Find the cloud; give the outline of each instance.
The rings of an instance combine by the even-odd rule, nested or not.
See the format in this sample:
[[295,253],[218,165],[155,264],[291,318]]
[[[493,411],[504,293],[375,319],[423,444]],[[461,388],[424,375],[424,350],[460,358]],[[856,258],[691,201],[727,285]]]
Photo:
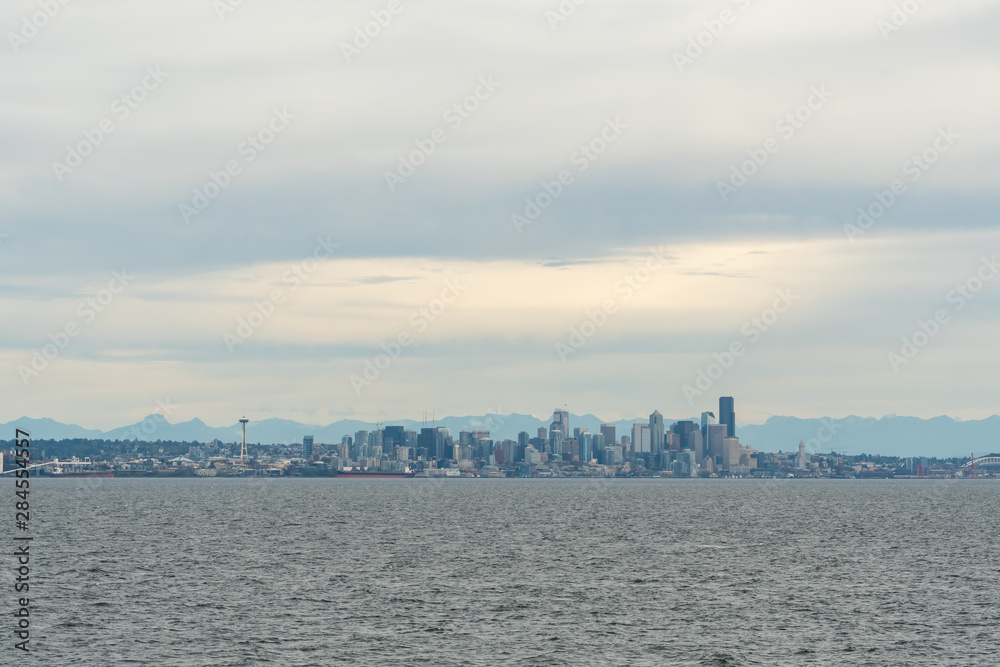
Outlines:
[[[113,423],[147,414],[158,387],[188,394],[196,416],[230,415],[234,403],[268,405],[279,415],[334,409],[344,414],[413,413],[413,395],[439,398],[442,412],[476,413],[498,403],[526,413],[563,395],[600,413],[637,414],[678,401],[677,386],[733,340],[745,320],[764,309],[775,290],[792,286],[808,297],[725,381],[726,390],[754,396],[747,410],[820,414],[950,410],[971,418],[991,409],[969,389],[989,365],[996,299],[986,289],[908,369],[905,379],[885,376],[884,354],[996,245],[998,106],[998,47],[988,28],[1000,19],[1000,8],[987,0],[928,3],[887,39],[878,31],[893,2],[754,2],[681,73],[673,59],[728,3],[587,3],[553,31],[543,5],[523,0],[488,6],[435,0],[410,4],[350,63],[341,51],[372,11],[358,3],[244,4],[222,20],[204,0],[154,0],[114,10],[100,3],[68,5],[18,53],[0,53],[0,235],[0,303],[6,315],[0,345],[11,409],[88,423],[91,414]],[[138,280],[74,341],[33,389],[23,388],[15,369],[77,315],[78,303],[124,265]],[[469,291],[429,327],[370,394],[358,397],[345,380],[432,304],[453,275],[469,283]],[[552,348],[607,298],[623,300],[615,285],[638,269],[649,246],[663,248],[668,261],[567,365]],[[232,355],[221,339],[277,288],[287,301]],[[907,189],[852,246],[843,230],[899,180]],[[341,245],[294,293],[285,276],[309,258],[320,237]],[[520,234],[511,219],[565,172],[573,178]],[[447,134],[393,193],[384,176],[412,157],[439,128]],[[60,181],[54,169],[108,118],[115,124]],[[115,104],[142,82],[152,66],[167,76],[122,118]],[[38,4],[19,0],[0,8],[0,24],[15,30]],[[455,123],[454,108],[474,94],[484,76],[500,86]],[[818,86],[831,91],[830,99],[786,130]],[[947,127],[961,137],[946,153],[924,155]],[[735,168],[747,181],[723,202],[718,184],[733,179]],[[628,125],[616,142],[601,142],[609,118]],[[214,190],[188,224],[178,208]],[[773,137],[781,142],[762,164],[746,166]],[[267,129],[276,112],[292,116],[280,134]],[[916,156],[929,168],[907,172]]]

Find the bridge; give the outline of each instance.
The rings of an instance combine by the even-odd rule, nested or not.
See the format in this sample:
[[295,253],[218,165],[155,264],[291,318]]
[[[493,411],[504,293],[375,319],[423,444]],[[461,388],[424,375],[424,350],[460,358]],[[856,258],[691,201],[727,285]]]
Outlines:
[[996,468],[1000,469],[1000,455],[994,454],[974,459],[963,465],[963,470],[968,470],[974,463],[977,469],[980,469],[985,467],[990,468]]

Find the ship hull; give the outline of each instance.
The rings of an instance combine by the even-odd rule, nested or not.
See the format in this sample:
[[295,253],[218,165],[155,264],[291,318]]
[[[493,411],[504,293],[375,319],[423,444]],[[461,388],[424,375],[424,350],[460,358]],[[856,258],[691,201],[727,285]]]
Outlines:
[[360,471],[338,471],[337,478],[364,478],[373,479],[377,478],[384,479],[402,479],[413,478],[416,472],[404,473],[382,472],[374,471],[370,472]]

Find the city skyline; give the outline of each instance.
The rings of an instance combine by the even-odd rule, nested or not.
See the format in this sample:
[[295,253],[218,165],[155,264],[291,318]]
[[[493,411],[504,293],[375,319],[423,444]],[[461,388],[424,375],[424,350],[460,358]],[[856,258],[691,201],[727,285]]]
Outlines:
[[[462,477],[466,478],[563,477],[776,478],[964,478],[995,477],[1000,468],[1000,454],[930,457],[910,452],[904,457],[876,452],[851,454],[836,435],[848,426],[829,419],[792,449],[742,442],[735,431],[735,398],[722,396],[715,411],[703,411],[699,420],[665,420],[658,410],[632,423],[595,423],[593,415],[576,416],[561,408],[554,409],[548,427],[539,422],[511,438],[510,427],[524,428],[526,423],[508,424],[510,416],[488,415],[481,423],[461,426],[420,423],[420,427],[392,424],[352,424],[359,429],[330,440],[307,433],[296,440],[248,446],[246,417],[239,419],[242,441],[232,443],[218,437],[183,440],[157,437],[155,421],[150,432],[143,427],[117,439],[40,439],[50,450],[42,449],[42,472],[58,477],[328,477],[365,478]],[[496,431],[508,427],[507,436]]]

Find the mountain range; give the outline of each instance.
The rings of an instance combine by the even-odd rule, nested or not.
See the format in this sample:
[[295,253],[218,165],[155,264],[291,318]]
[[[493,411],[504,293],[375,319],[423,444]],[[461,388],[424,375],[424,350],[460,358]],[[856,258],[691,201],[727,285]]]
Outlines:
[[[944,416],[928,419],[891,415],[880,418],[851,416],[840,418],[804,419],[787,416],[773,416],[763,424],[737,425],[737,434],[743,444],[764,451],[794,451],[803,440],[811,452],[865,453],[899,456],[919,456],[956,457],[1000,452],[1000,415],[978,420],[963,421]],[[200,442],[239,442],[242,428],[238,422],[230,426],[213,427],[196,418],[185,422],[171,423],[160,414],[152,414],[138,423],[104,431],[59,422],[49,418],[35,419],[24,417],[0,425],[4,432],[13,434],[15,427],[28,431],[34,439],[87,439]],[[376,423],[354,420],[340,420],[324,426],[273,418],[247,423],[248,443],[275,444],[301,442],[304,435],[312,435],[317,443],[340,443],[343,436],[362,430],[375,430]],[[487,429],[494,439],[516,439],[519,432],[525,431],[535,438],[538,427],[548,427],[548,421],[524,414],[447,417],[436,421],[432,425],[448,427],[454,436],[463,430]],[[604,421],[591,414],[570,416],[570,428],[583,427],[596,434]],[[645,418],[614,421],[619,437],[630,434],[632,423],[649,421]],[[416,420],[383,421],[379,426],[400,425],[417,431],[426,424]],[[664,419],[667,425],[678,420]]]

